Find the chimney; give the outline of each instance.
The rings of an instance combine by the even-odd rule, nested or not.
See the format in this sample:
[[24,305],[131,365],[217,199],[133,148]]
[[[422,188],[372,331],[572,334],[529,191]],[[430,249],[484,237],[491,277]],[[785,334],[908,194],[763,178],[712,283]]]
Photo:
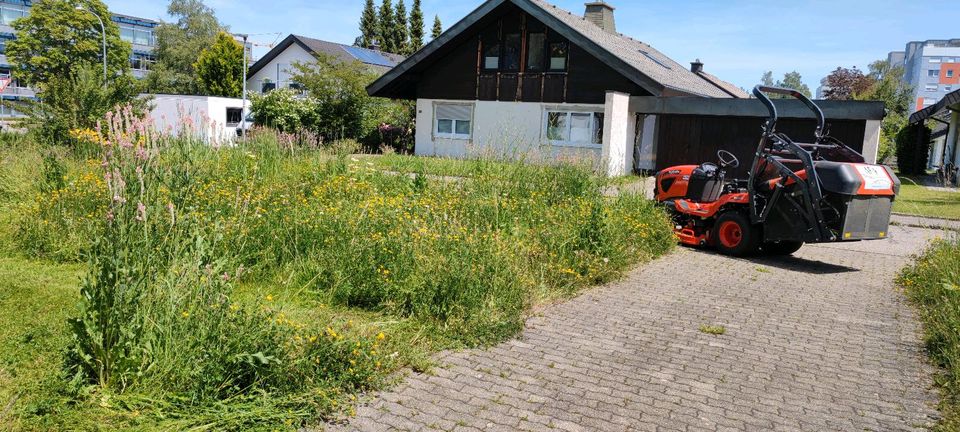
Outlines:
[[697,59],[693,62],[691,62],[691,69],[690,67],[691,72],[695,73],[699,73],[703,71],[703,68],[704,64],[698,59]]
[[593,1],[585,4],[586,10],[585,8],[584,18],[609,33],[617,34],[615,25],[614,12],[615,8],[603,1]]

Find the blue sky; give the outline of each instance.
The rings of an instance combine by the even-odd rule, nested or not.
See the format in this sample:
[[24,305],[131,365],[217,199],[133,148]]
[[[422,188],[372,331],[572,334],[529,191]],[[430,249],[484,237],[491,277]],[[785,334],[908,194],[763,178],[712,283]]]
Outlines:
[[[838,66],[864,68],[872,60],[885,58],[889,51],[902,50],[907,41],[943,38],[960,38],[960,6],[949,7],[950,2],[921,0],[874,0],[870,1],[824,0],[781,2],[753,0],[607,0],[616,7],[617,30],[656,47],[683,65],[698,58],[704,62],[706,70],[744,88],[753,87],[765,70],[772,70],[776,78],[792,70],[798,70],[811,89],[815,89],[820,79]],[[359,33],[357,24],[363,4],[362,0],[205,0],[214,9],[220,21],[236,32],[255,34],[253,41],[266,44],[273,42],[278,32],[285,36],[291,33],[350,44]],[[428,32],[434,14],[439,15],[446,29],[481,4],[482,0],[423,0],[423,9],[428,18]],[[166,1],[105,0],[112,11],[147,18],[166,19]],[[584,0],[553,0],[554,4],[575,13],[582,13]],[[257,48],[256,55],[261,56],[268,48]],[[412,1],[406,0],[408,10]]]

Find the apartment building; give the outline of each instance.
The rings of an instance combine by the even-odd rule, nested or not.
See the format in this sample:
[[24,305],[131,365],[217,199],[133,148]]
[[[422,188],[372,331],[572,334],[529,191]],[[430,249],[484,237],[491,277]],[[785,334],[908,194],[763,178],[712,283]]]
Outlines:
[[960,88],[960,39],[950,39],[948,40],[938,40],[916,41],[907,43],[904,51],[891,52],[888,56],[888,62],[893,65],[902,65],[904,69],[904,81],[914,89],[914,110],[919,110],[937,104],[946,95]]
[[[119,26],[121,38],[131,44],[133,49],[130,60],[131,70],[134,76],[139,78],[146,75],[154,61],[153,50],[155,46],[154,29],[159,25],[157,21],[113,13],[110,17],[101,17],[113,21]],[[32,7],[32,0],[0,0],[0,77],[10,77],[11,66],[5,52],[6,43],[16,38],[15,31],[11,25],[14,20],[28,15]],[[30,88],[19,83],[15,76],[12,81],[0,94],[0,98],[7,101],[16,101],[35,98],[35,92]],[[7,106],[0,106],[0,121],[22,115],[15,110]]]

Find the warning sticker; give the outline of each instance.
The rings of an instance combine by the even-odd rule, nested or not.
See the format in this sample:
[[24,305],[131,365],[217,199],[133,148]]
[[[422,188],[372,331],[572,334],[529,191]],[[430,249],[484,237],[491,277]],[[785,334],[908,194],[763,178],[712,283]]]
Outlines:
[[882,166],[870,165],[858,165],[854,165],[864,182],[862,189],[867,190],[889,190],[893,188],[893,183],[890,177]]

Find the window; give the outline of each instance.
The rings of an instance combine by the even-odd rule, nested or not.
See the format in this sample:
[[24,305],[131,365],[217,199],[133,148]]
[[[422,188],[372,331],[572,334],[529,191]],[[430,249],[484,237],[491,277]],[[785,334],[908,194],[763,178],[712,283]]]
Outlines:
[[928,77],[938,77],[939,75],[939,70],[933,69],[929,70],[928,71]]
[[943,89],[944,89],[945,92],[951,92],[953,89],[954,88],[950,85],[945,85]]
[[565,146],[598,147],[602,145],[604,113],[600,112],[581,112],[547,111],[546,116],[546,138],[551,144]]
[[152,31],[144,30],[134,30],[133,43],[143,45],[153,45],[153,35]]
[[484,56],[483,68],[486,70],[498,70],[500,62],[500,45],[494,41],[490,43],[486,43],[484,47]]
[[227,107],[226,110],[226,122],[228,127],[234,127],[240,123],[242,118],[242,108],[231,108]]
[[923,101],[923,106],[926,107],[931,106],[937,103],[938,101],[938,99],[934,98],[925,98]]
[[526,69],[533,72],[540,72],[544,70],[545,48],[546,35],[543,33],[532,33],[528,35],[528,53]]
[[929,63],[941,63],[941,58],[939,57],[930,57],[929,59]]
[[135,29],[128,27],[120,27],[120,33],[121,39],[127,42],[134,42],[134,37]]
[[947,70],[945,72],[947,78],[951,78],[955,76],[954,75],[955,71],[951,69]]
[[448,104],[437,104],[435,107],[435,120],[436,124],[434,129],[437,137],[463,139],[469,139],[472,134],[472,127],[473,107],[470,105]]
[[267,93],[275,89],[276,88],[276,84],[271,81],[267,79],[264,79],[261,84],[261,93]]
[[15,20],[25,16],[29,13],[20,9],[12,8],[5,6],[0,9],[0,23],[4,24],[9,25]]
[[925,87],[925,91],[937,91],[939,88],[937,84],[927,84]]
[[565,42],[555,42],[549,44],[549,71],[567,71],[568,46]]
[[954,58],[945,58],[944,61],[946,63],[953,63],[957,60]]
[[520,33],[506,34],[504,40],[504,49],[502,70],[514,72],[520,70],[521,48],[521,43],[522,39]]

